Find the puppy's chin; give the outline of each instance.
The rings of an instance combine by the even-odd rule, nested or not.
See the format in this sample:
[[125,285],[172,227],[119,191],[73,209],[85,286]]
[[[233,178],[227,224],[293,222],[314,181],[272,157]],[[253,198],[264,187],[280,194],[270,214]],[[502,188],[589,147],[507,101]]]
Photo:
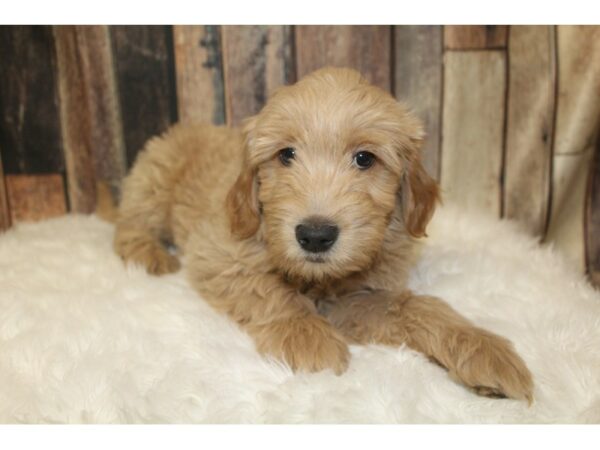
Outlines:
[[321,254],[302,254],[296,255],[292,258],[286,258],[285,263],[279,260],[279,270],[291,278],[305,282],[319,283],[343,278],[355,272],[362,270],[362,267],[352,261],[341,261],[334,256],[328,253]]

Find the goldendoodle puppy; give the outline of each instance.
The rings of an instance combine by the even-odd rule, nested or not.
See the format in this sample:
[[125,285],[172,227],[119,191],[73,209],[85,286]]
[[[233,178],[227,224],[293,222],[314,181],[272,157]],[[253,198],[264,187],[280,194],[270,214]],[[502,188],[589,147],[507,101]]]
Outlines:
[[340,375],[349,363],[348,343],[376,343],[397,346],[405,344],[447,368],[452,377],[481,394],[532,400],[533,382],[529,371],[508,340],[476,327],[438,298],[415,295],[406,289],[407,273],[413,262],[415,239],[423,236],[439,196],[437,183],[422,169],[419,151],[424,135],[420,122],[389,94],[371,85],[354,70],[326,68],[312,73],[294,85],[280,88],[257,116],[247,119],[243,130],[205,125],[177,125],[160,137],[150,139],[125,182],[115,236],[115,250],[126,261],[141,264],[152,274],[163,274],[180,269],[179,258],[166,248],[172,242],[185,259],[188,278],[204,299],[237,322],[253,337],[259,352],[281,358],[295,370],[316,371],[330,368]]

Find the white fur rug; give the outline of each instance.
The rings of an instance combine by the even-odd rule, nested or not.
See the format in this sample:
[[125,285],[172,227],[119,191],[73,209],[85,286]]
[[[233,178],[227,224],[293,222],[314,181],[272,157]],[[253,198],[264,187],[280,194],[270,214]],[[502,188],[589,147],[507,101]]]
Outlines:
[[450,380],[444,371],[411,350],[372,346],[352,348],[353,358],[348,372],[339,378],[330,372],[294,375],[284,365],[258,357],[249,338],[232,323],[209,308],[187,284],[181,273],[156,279],[137,268],[125,269],[111,249],[113,227],[92,216],[68,216],[36,224],[23,224],[0,236],[0,422],[211,422],[316,422],[389,423],[456,422],[479,423],[516,422],[600,422],[600,296],[551,249],[542,249],[511,225],[446,209],[438,211],[410,285],[417,291],[440,296],[477,324],[510,338],[532,371],[535,381],[535,404],[531,407],[520,401],[480,398]]

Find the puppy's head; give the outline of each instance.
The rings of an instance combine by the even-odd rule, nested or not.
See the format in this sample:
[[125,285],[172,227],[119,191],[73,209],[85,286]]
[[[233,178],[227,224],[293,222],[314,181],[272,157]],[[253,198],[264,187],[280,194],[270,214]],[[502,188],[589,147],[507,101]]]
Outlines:
[[371,85],[354,70],[326,68],[310,74],[294,85],[282,88],[274,94],[260,113],[247,121],[245,126],[246,142],[245,164],[237,181],[229,193],[227,204],[233,234],[243,239],[254,235],[264,221],[264,238],[272,261],[280,270],[292,276],[316,281],[328,278],[339,278],[368,268],[383,248],[384,236],[392,220],[399,222],[406,232],[415,237],[423,236],[438,197],[438,187],[421,166],[419,152],[423,134],[421,123],[389,94]]

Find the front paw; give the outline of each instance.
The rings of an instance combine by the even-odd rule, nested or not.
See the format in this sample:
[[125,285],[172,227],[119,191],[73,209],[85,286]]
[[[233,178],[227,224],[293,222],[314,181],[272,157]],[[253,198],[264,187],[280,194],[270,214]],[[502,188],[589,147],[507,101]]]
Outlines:
[[257,340],[259,350],[285,360],[294,371],[315,372],[331,368],[338,376],[348,368],[350,356],[349,349],[343,338],[327,321],[320,317],[312,315],[302,316],[302,317],[283,320],[272,323],[262,330],[261,335]]
[[533,400],[533,384],[532,375],[523,361],[514,350],[510,341],[487,332],[481,332],[481,334],[469,334],[456,339],[456,362],[449,370],[450,375],[456,380],[468,386],[477,394],[492,397],[505,397],[522,400],[527,400],[530,405]]

